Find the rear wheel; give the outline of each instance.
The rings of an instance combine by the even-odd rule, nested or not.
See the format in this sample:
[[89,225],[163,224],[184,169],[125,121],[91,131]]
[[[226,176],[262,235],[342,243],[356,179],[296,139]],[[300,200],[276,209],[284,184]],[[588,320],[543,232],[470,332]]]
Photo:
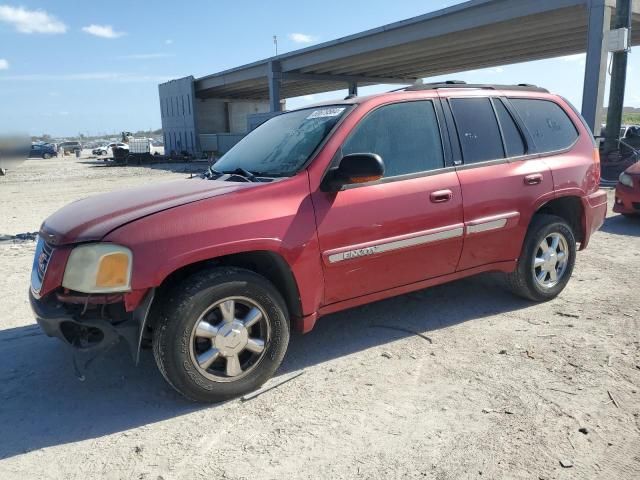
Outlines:
[[44,153],[43,155],[43,159],[49,159],[51,158],[51,154],[47,153]]
[[220,401],[235,397],[256,389],[272,376],[279,366],[285,354],[289,338],[289,326],[286,306],[280,294],[270,282],[251,271],[235,268],[218,268],[198,273],[188,278],[171,292],[165,306],[164,311],[154,328],[153,349],[157,364],[165,379],[179,392],[189,399],[204,402]]
[[535,216],[532,221],[525,239],[524,246],[515,271],[507,274],[507,281],[510,288],[515,294],[534,301],[546,301],[556,297],[566,286],[571,276],[575,262],[576,252],[576,242],[573,232],[567,222],[561,218],[553,215],[540,214]]

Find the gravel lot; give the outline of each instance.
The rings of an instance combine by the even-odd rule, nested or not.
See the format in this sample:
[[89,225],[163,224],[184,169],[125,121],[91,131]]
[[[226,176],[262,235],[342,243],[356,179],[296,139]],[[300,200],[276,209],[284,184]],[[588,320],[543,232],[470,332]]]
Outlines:
[[[160,479],[403,478],[454,479],[640,479],[640,222],[611,215],[585,252],[580,252],[572,281],[560,297],[550,303],[534,305],[505,293],[497,275],[486,275],[410,294],[326,317],[307,336],[293,335],[280,376],[304,369],[304,375],[248,402],[232,401],[214,406],[193,405],[182,399],[163,382],[149,351],[142,355],[141,365],[135,369],[124,346],[94,363],[84,383],[74,378],[70,355],[61,342],[45,337],[35,325],[26,297],[35,242],[0,243],[0,296],[3,306],[0,322],[0,479]],[[41,221],[64,204],[95,193],[188,176],[185,165],[105,168],[100,161],[30,160],[0,179],[0,235],[37,231]],[[410,331],[425,334],[432,343]]]

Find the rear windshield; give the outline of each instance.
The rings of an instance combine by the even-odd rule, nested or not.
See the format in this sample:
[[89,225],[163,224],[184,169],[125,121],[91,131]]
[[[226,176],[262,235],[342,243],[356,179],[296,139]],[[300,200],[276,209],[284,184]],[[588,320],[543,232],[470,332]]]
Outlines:
[[233,171],[243,169],[257,175],[278,177],[283,176],[290,176],[299,171],[345,113],[348,107],[344,105],[336,105],[298,110],[282,114],[267,121],[251,132],[223,156],[215,165],[215,169],[221,172]]

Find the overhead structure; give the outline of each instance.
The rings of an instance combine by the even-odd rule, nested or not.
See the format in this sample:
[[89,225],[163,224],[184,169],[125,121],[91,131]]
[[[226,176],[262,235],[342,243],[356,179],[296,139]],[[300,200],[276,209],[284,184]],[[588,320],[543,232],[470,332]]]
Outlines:
[[[603,101],[608,49],[606,39],[615,11],[616,0],[473,0],[447,8],[345,37],[192,80],[194,95],[199,100],[218,99],[267,102],[270,112],[280,111],[282,99],[348,88],[351,94],[357,93],[357,87],[376,84],[410,84],[422,78],[587,52],[584,82],[583,113],[592,128],[599,124]],[[631,45],[640,44],[640,0],[633,0]]]

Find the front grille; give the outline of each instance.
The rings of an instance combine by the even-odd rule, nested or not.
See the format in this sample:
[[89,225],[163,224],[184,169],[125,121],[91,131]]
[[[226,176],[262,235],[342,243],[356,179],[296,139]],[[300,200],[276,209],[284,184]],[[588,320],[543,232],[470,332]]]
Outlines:
[[31,286],[34,293],[39,294],[47,268],[53,254],[53,247],[45,242],[41,237],[38,237],[31,275]]
[[43,241],[42,251],[41,252],[38,259],[38,272],[37,270],[39,280],[42,281],[46,272],[47,268],[53,252],[53,248],[50,245]]

